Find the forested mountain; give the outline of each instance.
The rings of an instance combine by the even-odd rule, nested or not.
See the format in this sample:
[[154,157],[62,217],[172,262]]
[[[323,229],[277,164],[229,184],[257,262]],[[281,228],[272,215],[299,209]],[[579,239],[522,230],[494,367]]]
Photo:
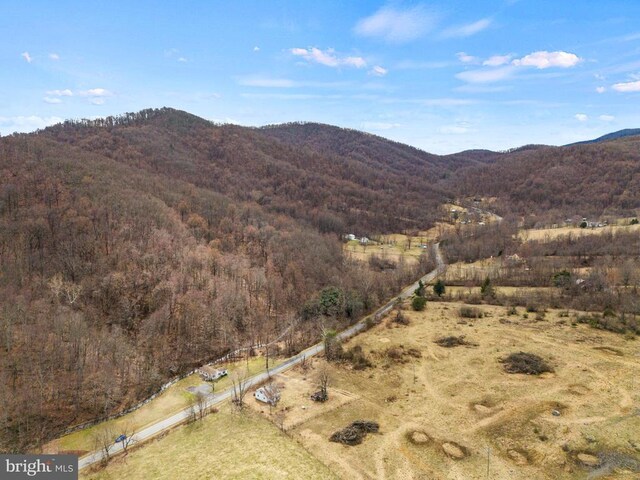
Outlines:
[[0,138],[0,416],[0,451],[23,451],[60,433],[68,425],[114,413],[146,397],[171,377],[242,346],[276,337],[288,324],[294,324],[286,339],[288,354],[317,339],[321,328],[351,322],[430,268],[428,257],[413,267],[401,263],[383,271],[344,258],[338,235],[348,228],[358,233],[429,223],[436,210],[422,208],[428,194],[434,206],[438,196],[427,184],[413,192],[399,174],[389,181],[370,168],[286,146],[251,129],[215,125],[191,115],[167,109],[146,111],[103,120],[70,122],[33,133]]
[[429,156],[415,149],[397,146],[396,151],[384,150],[378,158],[369,151],[358,157],[322,149],[302,148],[294,142],[290,143],[279,141],[261,130],[231,125],[215,125],[189,114],[170,109],[142,112],[130,120],[121,119],[117,125],[103,127],[95,124],[69,124],[48,128],[41,134],[58,142],[69,143],[91,154],[100,154],[121,162],[148,171],[177,178],[237,200],[254,202],[271,212],[284,214],[309,223],[324,232],[343,233],[347,228],[363,234],[378,231],[396,231],[408,228],[422,228],[433,223],[443,192],[434,186],[435,179],[443,173],[444,167],[429,163],[417,156],[406,159],[403,151],[411,150]]
[[624,129],[618,131],[607,134],[592,140],[577,142],[571,145],[576,145],[603,142],[631,136],[636,136],[640,135],[640,129]]
[[634,210],[640,207],[640,137],[624,137],[609,142],[559,147],[540,147],[530,150],[520,150],[503,155],[493,163],[466,169],[455,176],[450,185],[459,197],[493,197],[492,207],[502,214],[534,215],[556,221],[575,215],[594,217],[609,214],[614,216],[635,214]]
[[388,177],[416,178],[422,184],[426,179],[430,183],[445,178],[458,169],[491,161],[500,154],[485,150],[468,151],[450,155],[442,156],[431,154],[419,149],[374,135],[355,130],[314,123],[289,123],[278,125],[268,126],[258,129],[265,135],[279,140],[286,144],[305,148],[317,153],[348,160],[372,168]]
[[344,258],[340,242],[341,233],[370,234],[429,228],[440,215],[438,206],[455,197],[496,197],[495,207],[503,213],[556,212],[560,215],[637,208],[640,192],[638,137],[598,144],[560,148],[534,147],[507,153],[472,151],[440,157],[368,134],[325,125],[291,124],[259,129],[215,124],[184,112],[162,108],[90,121],[69,121],[38,132],[0,138],[0,420],[0,451],[22,451],[60,433],[66,426],[119,411],[147,396],[166,380],[243,345],[276,337],[289,324],[295,325],[285,341],[288,354],[317,339],[322,327],[348,324],[433,266],[425,255],[417,265],[386,265],[384,269]]

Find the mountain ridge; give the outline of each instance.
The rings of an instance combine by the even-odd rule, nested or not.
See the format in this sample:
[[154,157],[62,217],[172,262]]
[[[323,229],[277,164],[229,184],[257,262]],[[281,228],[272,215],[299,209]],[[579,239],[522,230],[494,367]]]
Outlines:
[[628,128],[606,134],[601,136],[594,139],[577,142],[570,144],[564,146],[570,146],[588,144],[604,142],[632,136],[636,136],[640,135],[640,128]]

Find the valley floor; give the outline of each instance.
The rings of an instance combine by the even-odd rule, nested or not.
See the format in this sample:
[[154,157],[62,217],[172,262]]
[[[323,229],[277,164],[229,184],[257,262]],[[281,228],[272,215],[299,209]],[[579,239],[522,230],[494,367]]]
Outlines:
[[[424,312],[402,311],[411,323],[406,327],[391,321],[393,313],[383,323],[345,343],[345,350],[359,344],[374,367],[357,371],[346,365],[328,365],[331,379],[328,403],[313,403],[308,396],[317,389],[317,373],[327,365],[323,359],[314,359],[275,378],[282,390],[282,401],[273,410],[247,394],[248,409],[242,414],[234,413],[229,405],[193,425],[182,427],[112,463],[101,472],[83,475],[90,479],[137,478],[278,478],[409,479],[494,480],[615,478],[632,479],[640,474],[640,341],[574,324],[575,314],[552,311],[536,317],[519,308],[517,314],[508,315],[506,307],[480,305],[484,318],[463,320],[460,315],[460,303],[430,302]],[[537,376],[505,373],[499,359],[517,351],[533,352],[548,361],[555,371]],[[329,436],[357,419],[378,421],[381,432],[367,435],[362,444],[352,447],[330,442]],[[443,348],[433,341],[447,335],[463,335],[471,345]]]
[[[472,320],[459,318],[460,303],[430,303],[425,312],[403,312],[411,320],[410,326],[399,326],[389,321],[355,338],[345,349],[359,344],[376,367],[360,371],[330,365],[333,382],[330,401],[320,406],[309,400],[317,369],[325,361],[318,359],[308,371],[297,369],[280,376],[284,394],[278,410],[285,412],[284,427],[303,445],[342,479],[486,479],[488,462],[491,479],[579,479],[597,471],[593,478],[636,478],[640,471],[640,380],[636,377],[640,362],[640,342],[572,323],[572,317],[559,317],[560,311],[548,311],[543,320],[524,318],[524,308],[516,315],[508,316],[506,307],[480,306],[486,317]],[[556,371],[538,376],[505,374],[499,359],[519,350],[534,353],[548,360]],[[381,433],[368,435],[360,446],[349,447],[327,441],[332,433],[359,419],[378,421]],[[463,335],[472,345],[446,349],[435,344],[433,340],[446,335]],[[444,451],[454,445],[464,458],[453,458]],[[593,460],[597,456],[600,469],[589,468],[582,460]],[[420,359],[408,353],[412,348],[420,352]]]

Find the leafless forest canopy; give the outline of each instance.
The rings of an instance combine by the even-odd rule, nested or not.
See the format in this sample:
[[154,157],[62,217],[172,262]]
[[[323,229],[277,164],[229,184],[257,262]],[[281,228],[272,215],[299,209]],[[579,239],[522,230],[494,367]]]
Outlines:
[[[211,123],[183,112],[163,108],[94,121],[71,121],[34,133],[0,138],[0,405],[0,451],[17,451],[35,447],[73,424],[118,412],[150,394],[168,379],[242,346],[272,339],[292,324],[284,344],[288,355],[317,340],[322,329],[349,324],[434,266],[427,253],[415,264],[396,263],[383,269],[344,257],[340,238],[345,232],[366,235],[427,229],[443,216],[442,203],[456,199],[491,198],[490,207],[507,218],[502,224],[482,230],[448,233],[443,244],[450,262],[516,254],[533,259],[534,272],[519,281],[549,284],[555,272],[582,266],[597,269],[610,260],[620,267],[619,284],[636,282],[623,271],[637,271],[638,236],[562,238],[554,242],[521,244],[516,235],[517,222],[554,222],[569,216],[632,215],[640,202],[640,164],[637,138],[561,148],[539,147],[507,153],[476,151],[441,157],[374,136],[326,125],[290,124],[257,129]],[[593,278],[593,291],[605,294]]]

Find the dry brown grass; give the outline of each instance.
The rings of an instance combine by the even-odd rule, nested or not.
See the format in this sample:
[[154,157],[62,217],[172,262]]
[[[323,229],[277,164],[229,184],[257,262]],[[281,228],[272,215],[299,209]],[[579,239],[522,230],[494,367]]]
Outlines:
[[331,472],[300,445],[280,431],[276,426],[252,412],[236,413],[229,404],[225,404],[218,413],[207,416],[203,421],[183,427],[130,453],[127,457],[116,458],[108,467],[95,473],[82,472],[81,478],[95,480],[149,480],[254,479],[286,479],[297,480],[302,478],[322,480],[336,478]]
[[[424,249],[419,246],[424,243],[433,242],[445,232],[454,226],[444,223],[437,223],[436,226],[428,230],[418,232],[418,235],[410,236],[399,233],[382,235],[379,242],[372,242],[366,246],[360,245],[359,241],[351,241],[344,244],[343,249],[347,257],[362,261],[368,261],[373,254],[383,259],[392,261],[396,263],[402,260],[410,264],[417,262]],[[408,242],[410,239],[410,249]]]
[[[347,346],[360,345],[377,366],[360,372],[343,366],[330,366],[332,378],[329,402],[311,406],[307,396],[314,390],[313,373],[323,361],[317,359],[309,372],[291,371],[278,379],[284,384],[283,403],[288,431],[330,469],[345,479],[393,478],[414,479],[486,479],[487,448],[491,448],[490,478],[495,480],[544,479],[584,479],[590,470],[577,459],[578,452],[614,452],[627,457],[640,456],[638,443],[640,394],[636,372],[640,366],[640,343],[626,340],[623,336],[560,322],[559,311],[548,311],[543,321],[510,317],[511,323],[500,323],[507,315],[506,307],[480,306],[486,316],[466,325],[458,324],[460,304],[431,303],[425,312],[404,311],[411,321],[410,326],[398,326],[390,320],[353,339]],[[499,359],[518,351],[534,352],[552,364],[555,371],[537,376],[505,373]],[[330,434],[363,417],[380,423],[380,433],[366,437],[360,446],[346,447],[329,442]],[[434,345],[433,340],[443,336],[469,335],[477,347],[449,349]],[[420,357],[406,357],[406,362],[390,362],[384,353],[399,346],[422,352]]]
[[[138,431],[143,428],[159,421],[187,407],[194,399],[187,389],[191,387],[205,384],[198,374],[192,374],[171,386],[161,394],[148,403],[130,413],[115,419],[75,432],[52,441],[43,447],[46,453],[56,453],[69,451],[78,452],[91,452],[94,448],[93,434],[96,430],[108,425],[113,431],[119,432],[123,429],[128,428]],[[221,365],[220,368],[227,368],[230,372],[237,371],[248,371],[249,375],[256,374],[265,370],[265,360],[261,357],[253,357],[248,361],[242,360]],[[215,382],[215,391],[218,392],[231,387],[231,377],[227,376]],[[277,360],[270,362],[272,367],[283,360]]]
[[519,237],[525,241],[533,240],[542,241],[550,241],[562,236],[571,235],[575,237],[590,235],[598,235],[608,233],[636,232],[640,231],[640,225],[611,225],[606,227],[598,228],[563,227],[559,228],[541,229],[528,229],[519,231]]

